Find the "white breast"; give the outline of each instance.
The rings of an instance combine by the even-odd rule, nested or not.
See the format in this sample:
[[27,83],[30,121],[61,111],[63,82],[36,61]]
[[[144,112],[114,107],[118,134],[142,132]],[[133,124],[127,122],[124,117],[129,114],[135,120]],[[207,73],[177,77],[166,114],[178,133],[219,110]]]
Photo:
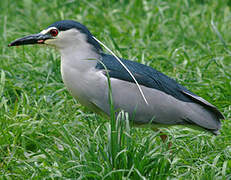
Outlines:
[[86,106],[90,106],[89,103],[91,104],[93,99],[98,96],[99,96],[100,93],[104,93],[101,91],[101,87],[102,88],[100,84],[105,81],[105,78],[99,70],[97,73],[94,67],[90,68],[87,70],[83,71],[78,69],[78,68],[70,66],[70,65],[65,63],[65,61],[62,61],[61,66],[61,71],[63,80],[65,85],[72,95],[84,105]]

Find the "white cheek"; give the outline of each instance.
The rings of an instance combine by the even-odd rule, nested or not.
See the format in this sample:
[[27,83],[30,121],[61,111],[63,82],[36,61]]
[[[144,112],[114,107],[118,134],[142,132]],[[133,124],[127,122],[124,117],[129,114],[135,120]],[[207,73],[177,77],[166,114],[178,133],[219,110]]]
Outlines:
[[80,33],[76,30],[69,30],[61,32],[60,32],[57,37],[57,39],[59,39],[63,41],[69,41],[70,42],[74,40],[74,39],[78,39],[78,34]]
[[51,45],[55,45],[57,40],[55,39],[48,39],[44,41],[44,44]]

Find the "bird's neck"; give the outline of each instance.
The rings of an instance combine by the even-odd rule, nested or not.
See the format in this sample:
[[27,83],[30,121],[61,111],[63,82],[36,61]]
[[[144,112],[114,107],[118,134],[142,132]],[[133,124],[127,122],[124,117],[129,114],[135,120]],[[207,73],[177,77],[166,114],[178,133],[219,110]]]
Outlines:
[[100,55],[91,45],[87,44],[80,44],[82,45],[76,44],[78,45],[75,45],[60,49],[62,65],[68,66],[77,70],[81,71],[85,71],[91,68],[94,68],[100,58]]

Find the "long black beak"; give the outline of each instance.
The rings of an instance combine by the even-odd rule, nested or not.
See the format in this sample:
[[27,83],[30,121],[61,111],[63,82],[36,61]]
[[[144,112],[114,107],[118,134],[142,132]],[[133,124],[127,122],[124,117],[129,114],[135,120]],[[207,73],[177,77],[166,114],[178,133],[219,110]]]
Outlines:
[[44,44],[45,40],[50,39],[52,39],[52,36],[49,34],[45,34],[37,33],[39,34],[35,34],[27,36],[17,39],[9,44],[8,46],[10,47],[11,46],[29,45],[30,44]]

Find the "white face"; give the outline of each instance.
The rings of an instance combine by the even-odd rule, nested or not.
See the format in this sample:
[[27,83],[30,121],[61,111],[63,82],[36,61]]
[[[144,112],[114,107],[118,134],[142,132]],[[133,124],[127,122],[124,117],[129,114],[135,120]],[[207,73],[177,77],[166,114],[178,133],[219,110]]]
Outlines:
[[87,39],[85,34],[82,33],[76,29],[75,28],[64,31],[60,31],[55,27],[51,27],[49,28],[44,30],[39,33],[44,34],[50,33],[53,37],[53,39],[49,39],[45,40],[45,44],[54,46],[58,48],[58,49],[69,48],[75,46],[80,46],[87,43]]

